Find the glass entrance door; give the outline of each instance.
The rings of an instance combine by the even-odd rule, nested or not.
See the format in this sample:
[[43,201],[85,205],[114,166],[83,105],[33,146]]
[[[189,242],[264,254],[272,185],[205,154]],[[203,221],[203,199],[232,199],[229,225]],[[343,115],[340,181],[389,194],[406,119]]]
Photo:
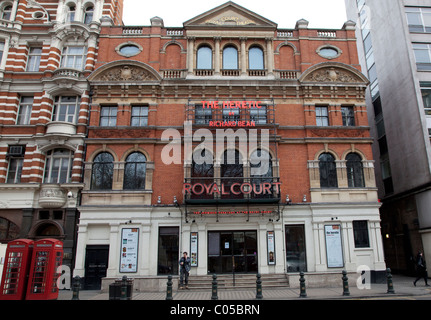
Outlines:
[[258,269],[257,264],[257,231],[212,231],[208,233],[208,273],[257,273]]

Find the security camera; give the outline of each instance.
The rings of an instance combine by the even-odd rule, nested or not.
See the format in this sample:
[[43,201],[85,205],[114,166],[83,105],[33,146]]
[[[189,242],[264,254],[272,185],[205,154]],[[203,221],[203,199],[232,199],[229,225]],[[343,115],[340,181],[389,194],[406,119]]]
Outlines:
[[70,198],[68,199],[73,198],[73,194],[70,190],[67,194],[67,197]]

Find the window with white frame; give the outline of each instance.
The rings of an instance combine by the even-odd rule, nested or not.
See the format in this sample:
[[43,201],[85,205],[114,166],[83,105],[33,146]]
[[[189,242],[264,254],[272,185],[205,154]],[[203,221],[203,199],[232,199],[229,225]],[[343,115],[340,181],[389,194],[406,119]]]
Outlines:
[[315,110],[316,112],[316,125],[319,126],[329,126],[329,120],[328,107],[324,106],[316,106]]
[[71,181],[72,171],[73,157],[73,153],[71,150],[63,149],[56,149],[48,151],[46,159],[45,171],[44,176],[44,183],[68,183]]
[[84,24],[89,24],[93,21],[94,11],[94,7],[92,6],[88,6],[84,11]]
[[0,64],[1,64],[5,48],[5,42],[0,40]]
[[148,106],[132,106],[131,122],[131,126],[147,126],[148,124]]
[[7,4],[2,8],[1,17],[4,20],[11,20],[12,15],[12,11],[13,7],[11,4]]
[[40,47],[31,47],[29,50],[27,66],[26,71],[33,72],[38,72],[39,70],[42,52],[42,48]]
[[67,46],[63,48],[61,63],[61,67],[68,68],[72,68],[80,70],[83,70],[84,66],[85,58],[86,54],[86,50],[84,46]]
[[409,29],[410,32],[429,33],[431,32],[431,8],[419,7],[406,7],[405,10],[406,12]]
[[53,114],[52,121],[62,121],[72,123],[76,123],[78,115],[81,98],[78,96],[57,96],[54,100],[54,110]]
[[103,106],[102,108],[101,106],[100,119],[100,126],[107,126],[114,127],[116,126],[117,114],[117,106]]
[[17,118],[17,120],[16,124],[19,125],[26,125],[30,124],[31,114],[32,113],[33,97],[21,97],[20,102]]
[[430,71],[431,69],[431,43],[413,43],[413,48],[416,60],[416,63],[418,71]]
[[12,145],[8,147],[8,152],[7,156],[9,160],[8,172],[7,176],[6,183],[10,183],[12,184],[21,182],[21,178],[24,159],[25,151],[25,145]]
[[74,4],[70,4],[72,5],[69,5],[67,9],[67,13],[66,22],[73,22],[75,19],[76,8]]

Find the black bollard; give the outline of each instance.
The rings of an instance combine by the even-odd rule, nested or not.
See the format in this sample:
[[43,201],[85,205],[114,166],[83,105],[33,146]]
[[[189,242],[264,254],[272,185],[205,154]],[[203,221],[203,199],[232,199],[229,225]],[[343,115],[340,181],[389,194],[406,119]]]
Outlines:
[[395,294],[392,277],[391,270],[392,269],[388,268],[386,269],[387,279],[387,284],[388,288],[387,293],[390,294]]
[[212,293],[211,300],[218,300],[218,293],[217,289],[218,291],[217,282],[217,275],[215,274],[213,274],[212,279],[213,277],[212,286]]
[[256,299],[261,300],[259,299],[263,299],[262,289],[262,285],[261,276],[259,272],[256,276],[257,277],[256,284]]
[[121,289],[120,300],[127,300],[127,276],[123,276],[122,279],[121,285]]
[[79,276],[75,276],[73,279],[72,288],[73,293],[72,300],[79,300],[80,281],[80,277]]
[[346,269],[342,271],[343,277],[342,275],[343,285],[343,296],[350,296],[348,280]]
[[173,300],[172,293],[172,276],[170,275],[168,275],[167,289],[166,294],[166,300]]
[[301,270],[300,275],[300,296],[301,298],[305,298],[307,297],[305,281],[304,274]]

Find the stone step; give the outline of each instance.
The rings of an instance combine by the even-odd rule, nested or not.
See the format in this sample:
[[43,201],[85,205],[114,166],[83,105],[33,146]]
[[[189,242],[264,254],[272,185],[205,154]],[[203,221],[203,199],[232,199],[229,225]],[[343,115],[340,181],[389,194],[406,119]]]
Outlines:
[[[224,274],[217,276],[217,283],[218,289],[226,290],[233,289],[256,289],[256,282],[257,278],[255,274],[235,274],[235,282],[232,275]],[[261,276],[262,288],[284,288],[289,287],[289,280],[287,275],[283,274],[267,274]],[[205,276],[190,276],[188,285],[189,289],[198,290],[211,290],[212,286],[212,275]]]

